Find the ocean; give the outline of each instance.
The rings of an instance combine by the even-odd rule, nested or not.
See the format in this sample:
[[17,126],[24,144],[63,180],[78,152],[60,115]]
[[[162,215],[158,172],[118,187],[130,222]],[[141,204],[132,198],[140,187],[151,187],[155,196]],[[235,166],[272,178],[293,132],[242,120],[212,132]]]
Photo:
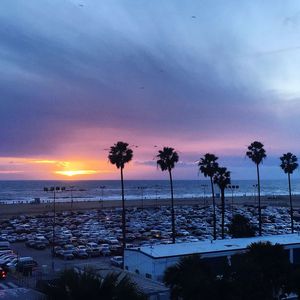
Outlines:
[[[50,202],[53,198],[53,192],[49,191],[44,191],[44,188],[56,187],[64,187],[65,190],[56,192],[56,197],[57,201],[71,201],[72,196],[74,201],[105,200],[118,200],[121,196],[120,181],[116,180],[64,181],[41,181],[37,180],[31,181],[0,181],[0,202],[4,203],[30,202],[38,198],[43,202]],[[126,200],[139,199],[162,199],[170,197],[170,188],[169,181],[165,180],[125,180],[125,196]],[[200,198],[210,196],[210,182],[206,180],[174,180],[174,198]],[[284,195],[288,195],[288,189],[287,180],[261,180],[261,194],[269,196]],[[256,193],[255,180],[239,180],[231,183],[239,188],[225,190],[228,196],[254,196]],[[292,183],[293,194],[300,194],[300,180],[294,179]],[[216,186],[216,193],[220,192]]]

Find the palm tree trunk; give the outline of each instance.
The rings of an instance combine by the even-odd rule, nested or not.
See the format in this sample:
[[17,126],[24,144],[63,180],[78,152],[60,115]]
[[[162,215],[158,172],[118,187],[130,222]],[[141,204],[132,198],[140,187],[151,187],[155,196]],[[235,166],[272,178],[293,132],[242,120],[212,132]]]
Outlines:
[[210,177],[211,186],[212,194],[213,210],[213,237],[215,241],[216,239],[216,210],[215,197],[213,181],[212,177]]
[[256,164],[257,170],[257,179],[258,195],[258,207],[259,223],[259,236],[263,235],[262,234],[262,226],[261,209],[261,205],[260,188],[260,181],[259,166],[260,165]]
[[175,243],[175,221],[174,204],[173,189],[172,174],[170,169],[169,171],[170,182],[171,194],[171,210],[172,226],[172,242]]
[[290,208],[291,225],[292,234],[293,232],[294,234],[294,227],[293,212],[292,197],[291,190],[291,186],[290,173],[288,173],[288,178],[289,192]]
[[222,217],[222,222],[221,226],[222,234],[222,238],[223,240],[225,236],[224,232],[225,222],[225,191],[223,188],[221,191],[221,201]]
[[[122,199],[122,233],[123,239],[122,243],[123,257],[123,265],[124,263],[124,253],[126,246],[126,224],[125,207],[124,189],[123,171],[123,169],[121,166],[121,181]],[[124,266],[125,265],[121,266],[124,267]]]

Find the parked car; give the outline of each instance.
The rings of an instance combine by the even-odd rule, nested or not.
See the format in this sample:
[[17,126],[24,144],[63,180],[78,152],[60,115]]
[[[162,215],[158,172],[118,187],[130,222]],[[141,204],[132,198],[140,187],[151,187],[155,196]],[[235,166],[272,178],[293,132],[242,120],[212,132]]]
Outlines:
[[17,263],[16,268],[17,271],[22,272],[27,268],[34,268],[38,265],[36,261],[31,257],[20,257]]
[[35,244],[35,241],[33,240],[28,240],[25,242],[25,246],[31,248],[33,248]]
[[86,246],[82,245],[78,245],[76,248],[76,250],[83,250],[87,251],[87,250]]
[[61,257],[64,251],[62,247],[60,246],[55,246],[54,249],[54,256],[59,257],[60,255]]
[[9,241],[0,241],[0,250],[10,250],[11,249]]
[[71,244],[66,244],[68,245],[64,245],[63,249],[64,247],[64,250],[69,250],[74,252],[76,250],[75,246]]
[[91,243],[87,243],[87,253],[91,256],[100,256],[101,252],[100,251],[100,247],[98,246],[99,245],[93,242],[89,242]]
[[119,256],[122,254],[122,246],[118,245],[111,245],[110,247],[110,251],[112,255]]
[[110,259],[112,265],[118,267],[122,267],[123,263],[123,257],[121,256],[115,256]]
[[74,259],[74,255],[72,250],[64,250],[61,255],[61,257],[65,260],[72,260]]
[[42,242],[35,242],[33,246],[33,248],[38,250],[42,250],[46,249],[46,244]]
[[11,272],[16,270],[16,267],[18,262],[18,258],[16,258],[18,257],[14,258],[8,262],[4,264],[6,265],[3,266],[3,269],[7,272]]
[[82,249],[76,249],[74,253],[75,256],[79,258],[88,258],[89,256],[86,250]]
[[110,256],[111,254],[111,252],[109,248],[103,248],[100,253],[101,253],[102,256]]

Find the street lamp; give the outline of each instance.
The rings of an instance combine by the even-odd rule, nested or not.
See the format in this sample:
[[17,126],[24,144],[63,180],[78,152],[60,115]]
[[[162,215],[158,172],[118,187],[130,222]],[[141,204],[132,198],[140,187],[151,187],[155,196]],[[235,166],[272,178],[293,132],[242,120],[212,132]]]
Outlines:
[[103,185],[104,186],[100,186],[101,192],[101,198],[100,201],[101,199],[102,208],[103,210],[104,198],[104,189],[107,187]]
[[208,187],[208,185],[206,184],[201,184],[201,186],[203,189],[203,193],[204,205],[206,205],[206,196],[205,198],[206,194],[206,187]]
[[258,184],[253,184],[252,187],[254,188],[253,193],[255,205],[256,205],[257,195],[256,190],[257,192],[258,186]]
[[155,204],[157,209],[158,207],[158,189],[160,189],[160,186],[159,185],[155,185]]
[[70,186],[71,200],[71,213],[73,213],[73,196],[74,186]]
[[145,186],[141,186],[137,188],[140,190],[141,190],[141,194],[142,206],[142,211],[144,208],[144,190],[147,188]]
[[56,192],[61,191],[65,191],[65,187],[61,187],[57,186],[55,187],[51,186],[53,187],[44,187],[44,192],[53,192],[53,215],[52,232],[52,270],[54,270],[54,254],[55,238],[55,234],[56,216]]
[[231,201],[232,199],[231,204],[232,214],[233,216],[233,201],[234,197],[233,199],[234,191],[238,189],[239,189],[239,185],[228,185],[228,187],[231,191]]

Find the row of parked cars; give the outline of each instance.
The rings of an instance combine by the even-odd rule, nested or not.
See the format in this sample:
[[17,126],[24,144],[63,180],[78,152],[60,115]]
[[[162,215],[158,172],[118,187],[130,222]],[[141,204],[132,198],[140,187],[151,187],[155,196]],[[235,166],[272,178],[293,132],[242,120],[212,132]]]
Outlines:
[[[66,259],[82,258],[82,259],[90,257],[109,256],[112,254],[112,253],[108,244],[102,244],[98,245],[97,243],[91,242],[84,245],[80,245],[74,246],[73,244],[69,244],[62,246],[55,246],[54,249],[54,255],[61,258]],[[120,248],[119,246],[118,251],[112,252],[115,254],[121,254],[121,246]]]
[[[57,256],[67,259],[79,257],[106,255],[117,256],[121,254],[122,233],[121,224],[121,210],[113,209],[70,212],[60,212],[56,214],[54,230],[54,244]],[[164,206],[159,208],[147,208],[143,210],[134,208],[128,209],[126,215],[126,243],[135,246],[151,246],[149,245],[171,243],[171,214],[169,206]],[[25,242],[26,246],[37,249],[42,250],[53,246],[53,213],[45,213],[34,217],[23,215],[0,222],[0,238],[13,242]],[[176,242],[195,242],[212,238],[213,227],[212,206],[194,205],[196,206],[185,205],[176,207]],[[267,234],[290,233],[289,223],[285,221],[289,218],[288,208],[266,207],[262,211],[264,231]],[[225,211],[225,224],[229,224],[233,215],[237,213],[247,216],[253,224],[257,224],[257,209],[253,206],[234,206]],[[300,215],[296,218],[297,211],[295,211],[295,228],[300,229]],[[216,212],[219,221],[221,209],[217,207]],[[220,232],[220,222],[217,222],[217,232]],[[225,237],[230,237],[227,231]],[[73,249],[67,249],[72,245]]]
[[4,279],[5,277],[6,279],[6,273],[16,271],[22,272],[27,271],[27,270],[32,272],[32,270],[38,266],[37,262],[31,257],[21,257],[12,251],[10,247],[9,242],[5,241],[0,241],[0,278]]

